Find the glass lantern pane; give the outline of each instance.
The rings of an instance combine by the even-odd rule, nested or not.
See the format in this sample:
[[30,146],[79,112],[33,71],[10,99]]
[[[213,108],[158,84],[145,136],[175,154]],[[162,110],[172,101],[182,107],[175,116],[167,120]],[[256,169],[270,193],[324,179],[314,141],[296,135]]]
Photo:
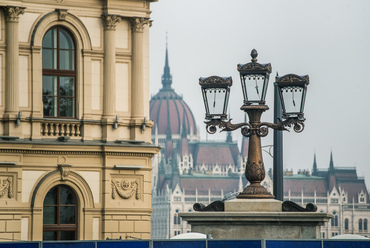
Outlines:
[[260,75],[253,75],[251,76],[245,76],[245,81],[247,98],[248,102],[255,103],[257,103],[261,101],[263,95],[263,91],[264,81],[265,77]]
[[300,87],[285,87],[281,89],[281,91],[284,103],[285,111],[286,114],[296,114],[300,113],[301,109],[302,99],[303,89]]
[[219,115],[224,114],[224,107],[225,101],[226,89],[220,88],[212,88],[210,89],[206,89],[206,95],[208,103],[209,111],[210,114],[213,115]]

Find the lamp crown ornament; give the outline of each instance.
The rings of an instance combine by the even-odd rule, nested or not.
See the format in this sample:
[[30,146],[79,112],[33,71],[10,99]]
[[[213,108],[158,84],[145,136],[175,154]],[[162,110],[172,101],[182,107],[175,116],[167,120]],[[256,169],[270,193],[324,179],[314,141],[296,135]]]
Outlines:
[[200,78],[199,83],[202,89],[207,121],[205,122],[207,132],[211,134],[215,133],[219,129],[222,131],[233,131],[240,129],[243,136],[249,137],[249,144],[248,157],[245,168],[245,174],[246,178],[250,183],[236,198],[275,198],[261,184],[265,176],[265,170],[262,155],[261,142],[260,138],[265,137],[268,133],[269,128],[276,130],[287,130],[291,128],[298,133],[303,131],[305,118],[304,119],[303,114],[307,85],[309,84],[309,75],[300,76],[293,74],[289,74],[282,76],[276,76],[275,80],[275,84],[278,88],[283,112],[282,119],[279,123],[260,122],[262,113],[269,109],[265,102],[266,93],[269,80],[269,76],[272,70],[270,63],[266,64],[261,64],[257,62],[258,51],[254,48],[251,52],[251,62],[244,64],[238,64],[237,69],[240,75],[244,100],[241,110],[248,114],[249,122],[234,124],[231,123],[231,119],[227,121],[227,114],[226,114],[232,78],[228,77],[213,76]]
[[251,60],[254,64],[255,63],[257,62],[257,58],[258,54],[256,49],[254,49],[250,52],[252,53],[250,54],[252,58]]

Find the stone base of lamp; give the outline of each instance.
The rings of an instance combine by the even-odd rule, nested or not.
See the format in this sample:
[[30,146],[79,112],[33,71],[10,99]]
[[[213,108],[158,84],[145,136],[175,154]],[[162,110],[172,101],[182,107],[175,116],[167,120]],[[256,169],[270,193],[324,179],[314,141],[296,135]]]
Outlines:
[[267,189],[258,183],[254,184],[251,184],[246,187],[237,197],[239,199],[255,199],[268,198],[273,199],[275,198],[272,194],[267,191]]
[[282,212],[282,202],[274,199],[235,199],[225,202],[225,211],[219,212],[201,212],[179,213],[183,220],[188,222],[191,226],[191,231],[209,234],[215,239],[320,239],[320,226],[329,221],[332,216],[326,213],[308,212]]

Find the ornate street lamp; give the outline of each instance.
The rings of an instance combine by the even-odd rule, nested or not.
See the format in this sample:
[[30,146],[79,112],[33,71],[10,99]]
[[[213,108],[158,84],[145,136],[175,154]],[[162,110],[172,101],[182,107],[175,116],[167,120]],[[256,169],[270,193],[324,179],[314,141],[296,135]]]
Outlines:
[[[276,83],[278,87],[283,108],[283,120],[276,124],[260,121],[262,113],[270,108],[265,103],[265,99],[271,68],[271,64],[263,64],[257,63],[257,52],[254,48],[251,53],[252,62],[243,65],[239,64],[237,68],[240,74],[244,99],[244,103],[241,109],[249,115],[249,123],[232,124],[231,119],[228,121],[224,121],[227,117],[226,111],[228,103],[229,93],[229,89],[232,83],[231,77],[225,78],[214,76],[206,78],[200,78],[199,82],[202,88],[206,112],[206,128],[208,133],[212,134],[217,131],[217,126],[221,131],[233,131],[241,128],[242,135],[249,138],[249,147],[245,173],[246,179],[251,183],[236,198],[275,198],[260,184],[265,177],[265,170],[262,155],[261,142],[260,138],[265,137],[268,133],[268,128],[279,130],[286,130],[291,127],[297,132],[303,131],[305,119],[303,113],[307,86],[309,82],[309,77],[290,74],[280,77],[276,76]],[[216,93],[219,94],[224,91],[222,97],[217,98]],[[215,108],[210,110],[210,104]]]
[[202,89],[203,98],[206,110],[206,120],[218,119],[222,119],[222,120],[227,118],[227,114],[226,114],[229,96],[230,90],[231,85],[232,86],[232,77],[224,77],[212,76],[205,78],[200,78],[199,83]]

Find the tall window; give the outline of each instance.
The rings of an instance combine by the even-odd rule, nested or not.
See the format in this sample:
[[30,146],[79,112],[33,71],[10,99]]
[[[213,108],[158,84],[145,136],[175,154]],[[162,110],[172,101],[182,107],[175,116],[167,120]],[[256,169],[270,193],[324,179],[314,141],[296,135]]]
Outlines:
[[364,231],[367,231],[368,229],[368,225],[367,227],[368,223],[368,220],[366,219],[364,219],[364,224],[363,222],[364,226]]
[[47,194],[44,200],[43,213],[43,240],[77,240],[77,233],[78,221],[77,214],[78,209],[77,200],[75,195],[72,190],[68,187],[63,185],[59,185],[52,188]]
[[348,230],[349,228],[349,221],[346,217],[345,221],[344,225],[345,223],[345,230]]
[[337,211],[333,211],[332,215],[333,213],[333,218],[331,220],[331,226],[338,226],[338,216],[336,212]]
[[178,216],[179,210],[177,209],[175,214],[174,215],[174,224],[176,225],[181,224],[181,218],[182,217]]
[[76,102],[76,88],[75,51],[75,43],[72,37],[68,31],[62,27],[57,26],[49,30],[43,38],[42,49],[43,86],[42,88],[43,94],[43,105],[44,117],[69,118],[75,118]]
[[363,227],[362,229],[363,226],[361,225],[363,224],[362,219],[359,219],[358,226],[359,224],[359,231],[362,231]]

